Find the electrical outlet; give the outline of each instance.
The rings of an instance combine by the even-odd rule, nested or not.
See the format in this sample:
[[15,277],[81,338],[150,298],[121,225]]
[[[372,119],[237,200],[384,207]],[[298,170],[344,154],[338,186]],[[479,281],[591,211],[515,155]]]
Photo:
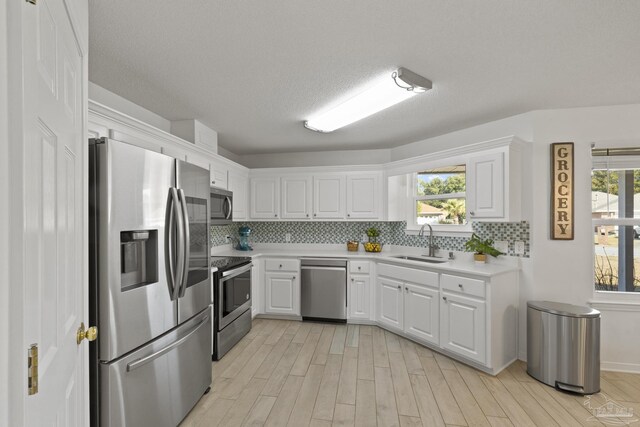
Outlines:
[[524,255],[525,249],[525,245],[523,241],[515,241],[514,250],[515,248],[515,254],[518,255]]
[[230,235],[226,235],[225,238],[225,243],[227,243],[227,244],[231,242],[231,237]]
[[290,233],[286,233],[285,236],[285,242],[289,243],[291,240],[291,235]]
[[508,242],[506,241],[495,241],[494,243],[494,247],[499,251],[506,254],[507,252],[508,254]]

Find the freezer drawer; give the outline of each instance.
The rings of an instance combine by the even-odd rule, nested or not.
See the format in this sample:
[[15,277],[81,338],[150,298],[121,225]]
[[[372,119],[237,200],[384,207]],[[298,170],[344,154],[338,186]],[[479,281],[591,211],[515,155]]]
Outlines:
[[211,360],[210,356],[212,333],[211,312],[209,307],[202,312],[159,339],[113,363],[100,365],[101,382],[100,411],[101,426],[169,426],[173,427],[179,424],[202,396],[211,383]]

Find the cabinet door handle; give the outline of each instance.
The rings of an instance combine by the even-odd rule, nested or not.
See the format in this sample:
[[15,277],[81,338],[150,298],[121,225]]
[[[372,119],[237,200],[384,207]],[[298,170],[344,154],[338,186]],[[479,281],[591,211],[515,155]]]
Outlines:
[[407,294],[409,290],[408,287],[405,287],[405,291]]
[[446,302],[447,301],[447,297],[445,296],[443,296],[442,299]]
[[402,286],[400,285],[398,285],[397,288],[399,290],[401,290]]
[[350,217],[350,214],[347,214],[348,217]]
[[279,216],[276,214],[273,216],[277,218]]
[[296,278],[296,276],[293,276],[292,280],[295,280]]
[[462,290],[463,289],[463,285],[462,284],[458,284],[459,288]]
[[315,212],[313,216],[316,217],[317,215]]
[[212,184],[215,184],[215,181],[212,181]]
[[279,268],[282,268],[284,266],[281,264],[280,263]]
[[361,270],[361,266],[358,266],[358,270]]
[[354,282],[354,278],[352,276],[351,281]]
[[309,214],[306,214],[306,217],[309,217]]
[[474,217],[475,213],[474,211],[470,211],[469,213],[472,217],[473,215]]

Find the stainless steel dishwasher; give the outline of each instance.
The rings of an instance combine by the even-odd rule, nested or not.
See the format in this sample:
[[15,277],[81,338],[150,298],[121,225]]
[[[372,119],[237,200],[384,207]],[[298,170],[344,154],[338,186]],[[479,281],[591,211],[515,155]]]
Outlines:
[[301,263],[301,313],[303,320],[319,320],[346,323],[347,291],[347,260],[330,258],[302,258]]

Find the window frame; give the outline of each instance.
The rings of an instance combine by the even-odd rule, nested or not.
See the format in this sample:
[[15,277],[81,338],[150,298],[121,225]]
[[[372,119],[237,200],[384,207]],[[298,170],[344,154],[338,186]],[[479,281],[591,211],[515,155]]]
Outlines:
[[[604,218],[600,219],[592,218],[591,223],[591,236],[590,241],[592,245],[592,277],[591,286],[593,294],[593,300],[590,302],[595,305],[599,303],[613,303],[617,302],[625,304],[631,303],[635,305],[640,304],[640,292],[616,291],[598,290],[595,286],[595,250],[597,245],[593,244],[593,234],[597,226],[640,226],[640,218]],[[611,170],[640,169],[640,156],[599,156],[592,158],[592,164],[591,171],[600,170]],[[590,187],[590,194],[594,190]],[[636,308],[640,309],[640,305]]]
[[[466,161],[456,161],[456,159],[447,159],[450,161],[440,162],[436,165],[426,165],[418,170],[407,174],[407,178],[410,184],[407,187],[409,194],[408,200],[410,204],[407,210],[407,234],[417,234],[422,227],[417,221],[416,206],[418,201],[429,200],[464,199],[466,208],[468,181],[469,177],[468,170],[468,166]],[[417,175],[422,172],[442,167],[458,166],[465,165],[465,192],[450,193],[433,195],[426,195],[422,196],[418,195],[417,186]],[[470,235],[472,231],[471,221],[467,216],[465,224],[431,224],[435,234],[444,235]]]

